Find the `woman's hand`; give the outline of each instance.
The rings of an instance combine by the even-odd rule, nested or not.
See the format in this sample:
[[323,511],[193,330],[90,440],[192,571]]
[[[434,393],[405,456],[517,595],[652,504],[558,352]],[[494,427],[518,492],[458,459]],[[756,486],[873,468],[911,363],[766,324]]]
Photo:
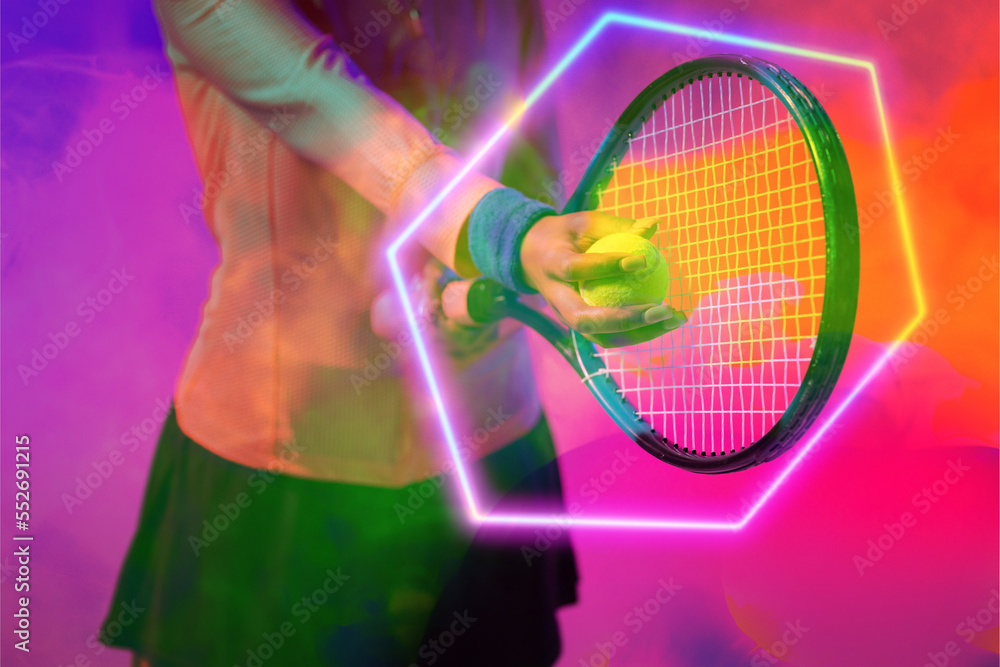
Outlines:
[[604,308],[586,305],[574,285],[579,281],[622,275],[644,268],[646,263],[645,257],[623,253],[584,253],[596,240],[610,234],[622,232],[638,234],[648,239],[656,232],[656,223],[640,223],[595,211],[585,211],[565,215],[544,217],[533,225],[523,239],[520,258],[526,282],[544,297],[562,322],[596,344],[606,348],[629,346],[655,339],[687,321],[683,313],[675,313],[669,305],[652,303],[625,307]]
[[[411,277],[407,286],[418,329],[424,333],[425,338],[456,359],[472,358],[482,354],[516,327],[516,322],[501,322],[484,325],[465,326],[445,316],[443,310],[443,300],[449,296],[443,293],[443,280],[445,266],[435,259],[429,259],[425,265],[422,272]],[[412,345],[412,339],[398,291],[390,286],[376,297],[371,309],[371,325],[374,333],[385,340],[398,342],[403,348]]]

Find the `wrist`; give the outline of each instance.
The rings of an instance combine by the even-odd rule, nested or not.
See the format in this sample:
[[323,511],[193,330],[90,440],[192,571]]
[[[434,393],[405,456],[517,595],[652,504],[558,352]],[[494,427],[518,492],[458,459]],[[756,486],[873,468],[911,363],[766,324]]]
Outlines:
[[523,238],[519,252],[519,256],[522,281],[536,293],[539,287],[534,275],[533,268],[540,265],[539,249],[547,244],[541,238],[545,236],[543,225],[534,224],[528,229]]
[[470,215],[469,230],[469,248],[473,261],[484,276],[502,284],[509,289],[524,293],[535,293],[535,289],[526,276],[522,264],[522,245],[526,237],[537,221],[556,212],[551,207],[526,197],[518,191],[508,188],[501,188],[489,192],[483,196]]

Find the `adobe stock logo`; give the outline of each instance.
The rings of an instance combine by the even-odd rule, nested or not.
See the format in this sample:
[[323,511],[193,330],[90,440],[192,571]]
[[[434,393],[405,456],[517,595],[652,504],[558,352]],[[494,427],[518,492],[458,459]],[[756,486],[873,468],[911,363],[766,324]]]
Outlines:
[[358,54],[365,48],[371,44],[371,40],[375,38],[391,23],[393,18],[402,12],[403,8],[400,0],[388,0],[385,9],[371,10],[370,14],[373,20],[367,22],[362,26],[355,26],[350,42],[343,41],[338,44],[341,51],[347,55],[352,57]]
[[22,46],[26,44],[38,34],[41,29],[48,25],[50,20],[54,18],[60,11],[62,5],[68,4],[70,0],[38,0],[37,5],[41,11],[36,11],[30,15],[26,14],[22,17],[19,32],[8,32],[7,37],[15,54],[19,52]]
[[913,495],[911,501],[914,508],[920,511],[918,515],[908,511],[902,513],[896,521],[883,523],[884,532],[874,538],[868,540],[866,544],[867,548],[863,555],[857,553],[852,559],[860,577],[864,576],[867,570],[883,559],[886,555],[917,523],[919,516],[929,513],[948,493],[953,486],[959,483],[972,468],[963,464],[960,458],[948,462],[948,466],[940,477]]
[[[109,115],[102,118],[94,127],[82,129],[81,138],[65,147],[65,156],[63,162],[53,161],[51,165],[58,182],[63,183],[69,174],[82,165],[86,158],[92,154],[117,127]],[[149,94],[170,78],[170,74],[162,69],[160,64],[145,67],[145,74],[135,86],[116,97],[109,107],[109,112],[122,122],[128,119],[137,108],[148,98]]]
[[[84,329],[76,319],[70,319],[60,328],[47,334],[48,342],[32,349],[28,363],[20,363],[17,368],[20,377],[25,386],[45,370],[67,349],[70,344]],[[94,322],[126,288],[136,277],[123,268],[112,271],[112,277],[104,287],[78,304],[76,312],[85,326]]]

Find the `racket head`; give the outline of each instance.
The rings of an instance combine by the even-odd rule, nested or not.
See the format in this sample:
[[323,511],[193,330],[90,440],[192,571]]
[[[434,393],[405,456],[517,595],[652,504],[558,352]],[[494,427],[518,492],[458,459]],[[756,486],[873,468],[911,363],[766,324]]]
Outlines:
[[[598,210],[629,218],[657,217],[663,220],[654,239],[672,269],[668,303],[688,314],[688,324],[654,341],[616,350],[602,350],[574,331],[573,344],[588,386],[616,422],[647,452],[666,462],[694,472],[725,474],[772,460],[790,448],[813,424],[832,392],[849,349],[857,306],[859,259],[857,211],[851,175],[841,142],[822,105],[803,84],[775,64],[749,56],[717,55],[681,64],[652,83],[626,108],[596,154],[563,212]],[[733,316],[751,319],[750,344],[734,333]],[[760,265],[755,272],[750,258],[755,253]],[[626,364],[634,352],[634,369]]]

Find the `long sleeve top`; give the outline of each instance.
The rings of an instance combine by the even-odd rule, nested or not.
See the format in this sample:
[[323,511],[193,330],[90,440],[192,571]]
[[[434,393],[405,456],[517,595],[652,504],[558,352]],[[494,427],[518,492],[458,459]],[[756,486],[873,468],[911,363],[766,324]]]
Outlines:
[[[402,485],[441,471],[445,449],[436,411],[416,366],[416,351],[406,332],[385,340],[372,331],[372,304],[390,285],[386,243],[432,199],[464,164],[451,145],[467,149],[484,128],[495,128],[519,98],[541,35],[537,12],[530,2],[439,2],[424,9],[397,0],[343,3],[264,0],[155,0],[203,193],[190,209],[204,217],[221,251],[197,333],[177,383],[174,402],[180,428],[206,448],[236,463],[307,477],[386,486]],[[514,331],[475,356],[436,354],[434,362],[465,459],[485,455],[525,433],[540,416],[523,331]],[[461,237],[467,216],[483,194],[500,186],[501,166],[496,160],[467,176],[426,221],[400,257],[407,271],[416,272],[430,256],[466,275],[471,271]],[[514,173],[525,177],[545,149],[525,140]]]

